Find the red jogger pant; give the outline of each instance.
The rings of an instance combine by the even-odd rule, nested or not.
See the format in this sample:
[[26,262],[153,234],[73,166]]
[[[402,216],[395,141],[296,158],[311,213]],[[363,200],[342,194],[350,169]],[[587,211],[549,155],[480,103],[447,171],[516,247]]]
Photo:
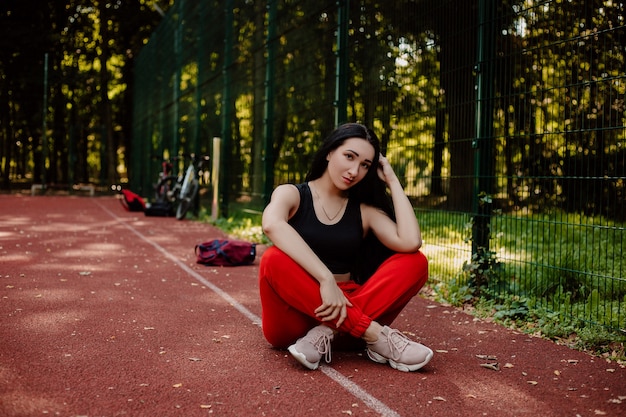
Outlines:
[[[265,337],[270,344],[278,348],[288,347],[314,327],[323,322],[316,318],[314,310],[322,304],[318,282],[292,259],[276,247],[270,247],[263,255],[260,262],[259,283],[262,312],[262,328]],[[352,281],[339,283],[340,287],[353,306],[347,308],[347,317],[338,330],[357,338],[361,338],[373,319],[383,325],[389,325],[399,315],[401,311],[426,283],[428,276],[428,263],[426,257],[420,252],[406,254],[395,254],[385,261],[365,284],[360,285]],[[326,322],[331,327],[337,323]]]

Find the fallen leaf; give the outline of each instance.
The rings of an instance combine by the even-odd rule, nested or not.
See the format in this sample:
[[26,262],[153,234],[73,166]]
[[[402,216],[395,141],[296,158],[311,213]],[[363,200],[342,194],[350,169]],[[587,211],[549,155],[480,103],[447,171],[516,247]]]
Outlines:
[[176,383],[178,384],[174,384],[173,387],[175,388],[179,388],[183,386],[183,384],[181,383]]
[[479,359],[486,360],[497,360],[497,357],[493,355],[477,355],[475,356]]
[[448,351],[446,350],[436,350],[437,353],[448,353]]
[[612,368],[608,368],[610,369],[606,369],[607,372],[614,373],[616,370]]
[[506,364],[502,366],[505,368],[513,368],[514,366],[514,365],[510,363],[506,363]]
[[528,384],[532,385],[536,385],[539,383],[536,381],[527,381]]
[[554,373],[556,376],[560,376],[561,374],[559,370],[555,370]]
[[89,271],[83,271],[79,272],[79,275],[83,276],[87,276],[91,275],[91,272]]
[[440,401],[446,401],[446,399],[442,397],[438,396],[432,398],[435,400]]
[[203,360],[201,358],[191,357],[189,359],[190,361],[194,361],[195,362]]
[[601,410],[596,409],[595,411],[594,409],[594,414],[597,415],[606,415],[607,413]]
[[496,363],[481,363],[480,366],[482,366],[484,368],[490,369],[493,371],[499,371],[500,369],[500,365],[498,365],[498,362],[494,362]]
[[200,408],[205,409],[209,409],[213,406],[211,405],[202,404],[201,403]]
[[576,364],[580,361],[572,359],[568,359],[567,362],[571,364]]

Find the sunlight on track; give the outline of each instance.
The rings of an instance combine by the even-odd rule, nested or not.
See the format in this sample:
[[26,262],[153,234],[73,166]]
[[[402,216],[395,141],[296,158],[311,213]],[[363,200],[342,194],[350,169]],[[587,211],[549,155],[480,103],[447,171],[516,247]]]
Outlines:
[[230,295],[203,277],[157,243],[149,239],[106,208],[100,204],[96,202],[96,204],[134,234],[147,243],[151,245],[157,250],[198,281],[216,293],[232,305],[236,309],[249,319],[254,324],[260,326],[261,323],[261,319],[242,305]]
[[[249,310],[230,295],[214,284],[207,280],[197,272],[192,269],[179,259],[157,243],[148,238],[98,202],[94,201],[100,208],[142,240],[152,246],[199,282],[213,291],[225,300],[257,326],[261,327],[261,318]],[[347,391],[377,413],[385,417],[399,417],[401,416],[379,400],[368,393],[341,373],[329,366],[323,365],[318,369],[323,373],[341,386]]]

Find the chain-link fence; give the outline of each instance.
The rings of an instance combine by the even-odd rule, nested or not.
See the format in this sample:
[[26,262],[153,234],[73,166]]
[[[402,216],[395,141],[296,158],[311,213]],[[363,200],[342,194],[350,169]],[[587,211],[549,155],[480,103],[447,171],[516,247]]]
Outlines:
[[514,294],[520,302],[508,311],[514,315],[530,303],[566,317],[622,329],[626,328],[626,262],[624,258],[626,207],[626,152],[625,147],[626,35],[624,3],[611,1],[468,0],[338,1],[270,0],[266,2],[235,0],[197,2],[178,0],[136,60],[134,134],[129,171],[131,186],[149,196],[163,156],[189,152],[213,154],[212,137],[221,137],[223,161],[220,172],[222,214],[237,200],[261,210],[275,184],[302,181],[312,154],[324,136],[338,123],[357,120],[373,127],[381,137],[384,149],[416,205],[425,240],[424,250],[431,260],[431,282],[445,281],[460,293],[470,283],[493,295]]

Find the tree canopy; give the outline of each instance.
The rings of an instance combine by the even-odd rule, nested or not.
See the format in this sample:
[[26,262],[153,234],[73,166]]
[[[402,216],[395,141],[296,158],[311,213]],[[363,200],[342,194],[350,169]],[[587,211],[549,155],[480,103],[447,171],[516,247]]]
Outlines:
[[[232,143],[228,168],[234,174],[233,191],[258,194],[263,187],[263,162],[271,159],[277,182],[302,178],[318,140],[332,127],[337,79],[336,68],[337,1],[277,1],[275,53],[271,98],[267,94],[267,3],[260,1],[158,2],[153,0],[41,2],[3,1],[0,11],[2,36],[0,43],[1,182],[4,188],[43,180],[63,184],[82,182],[115,183],[132,168],[130,153],[145,159],[154,150],[200,147],[227,129]],[[469,210],[477,187],[515,208],[560,205],[593,213],[619,216],[623,212],[624,128],[624,4],[608,0],[500,1],[405,0],[391,3],[374,0],[358,0],[349,3],[348,61],[349,81],[346,106],[349,119],[375,125],[411,196],[445,197],[449,209]],[[225,63],[226,28],[233,31],[233,63]],[[271,123],[272,156],[264,155],[265,122]],[[137,130],[139,110],[149,113],[142,131]],[[270,99],[274,107],[272,120],[265,121],[264,112]],[[226,4],[232,4],[232,25],[225,26]],[[488,166],[473,157],[486,149]],[[136,75],[139,54],[150,55]],[[489,17],[478,14],[491,5]],[[486,179],[476,186],[477,172]],[[477,97],[486,87],[490,95]],[[230,87],[223,87],[227,73]],[[224,106],[225,92],[231,100]]]
[[[132,98],[132,62],[162,18],[162,13],[173,1],[138,0],[128,1],[95,1],[73,0],[68,2],[24,0],[8,0],[0,4],[0,106],[2,117],[1,144],[2,168],[1,172],[2,186],[7,189],[22,182],[41,182],[45,167],[47,181],[54,183],[87,182],[95,180],[111,183],[115,182],[124,160],[117,155],[127,149],[131,120],[130,105]],[[46,150],[42,141],[44,137],[49,141]],[[48,131],[43,135],[44,126]]]

